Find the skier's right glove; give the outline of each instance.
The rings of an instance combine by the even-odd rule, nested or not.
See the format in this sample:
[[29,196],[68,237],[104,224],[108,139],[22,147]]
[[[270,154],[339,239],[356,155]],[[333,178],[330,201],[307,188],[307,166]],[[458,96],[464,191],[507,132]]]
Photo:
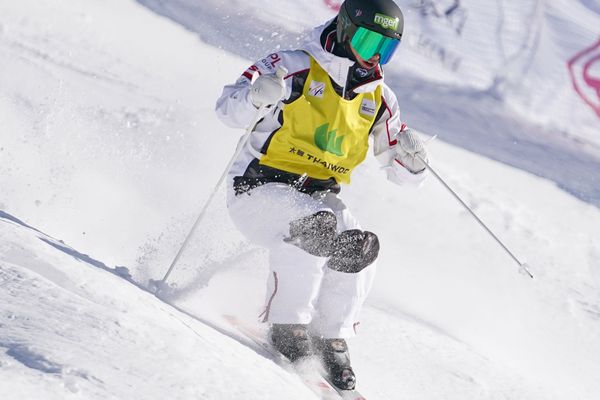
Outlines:
[[420,138],[409,128],[405,128],[398,133],[396,137],[397,141],[396,148],[396,160],[409,171],[413,174],[418,174],[424,171],[426,167],[424,162],[427,162],[427,154]]
[[250,99],[252,103],[256,108],[260,108],[262,106],[269,106],[277,104],[285,95],[285,85],[284,78],[287,74],[287,70],[283,67],[279,67],[275,74],[264,74],[259,76],[252,84],[250,90]]

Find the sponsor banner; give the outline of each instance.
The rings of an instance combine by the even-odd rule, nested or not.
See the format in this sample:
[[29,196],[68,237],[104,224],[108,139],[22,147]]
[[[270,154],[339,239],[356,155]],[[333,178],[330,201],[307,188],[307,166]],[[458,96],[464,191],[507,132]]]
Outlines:
[[600,119],[600,38],[596,43],[582,50],[571,58],[567,63],[568,68],[573,87],[578,95],[596,114]]

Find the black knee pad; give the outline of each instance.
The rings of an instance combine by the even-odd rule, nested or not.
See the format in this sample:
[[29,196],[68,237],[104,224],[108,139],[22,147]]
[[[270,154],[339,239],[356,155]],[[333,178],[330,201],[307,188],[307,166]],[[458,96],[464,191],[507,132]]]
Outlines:
[[357,273],[374,262],[377,258],[380,246],[377,235],[371,232],[355,229],[353,230],[347,230],[343,232],[335,239],[330,257],[327,264],[328,267],[334,270],[347,273]]
[[331,253],[333,244],[336,237],[336,231],[337,221],[335,215],[329,211],[320,211],[316,213],[291,222],[290,225],[290,237],[283,239],[287,242],[296,245],[310,254],[321,257],[328,257]]

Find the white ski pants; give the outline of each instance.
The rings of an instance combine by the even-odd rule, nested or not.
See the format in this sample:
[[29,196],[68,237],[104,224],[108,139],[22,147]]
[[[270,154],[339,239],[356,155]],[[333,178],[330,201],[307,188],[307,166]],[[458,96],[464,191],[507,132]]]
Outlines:
[[358,223],[340,199],[333,193],[317,193],[312,196],[298,191],[286,184],[268,183],[249,192],[235,197],[229,192],[228,210],[235,225],[253,243],[268,248],[269,254],[270,271],[268,280],[265,319],[272,323],[286,323],[311,324],[312,331],[327,338],[346,338],[354,336],[360,310],[372,285],[376,267],[374,263],[357,273],[347,273],[335,271],[325,266],[326,258],[314,256],[294,245],[284,242],[284,238],[289,237],[290,222],[320,211],[332,211],[336,216],[338,233],[350,229],[360,229]]

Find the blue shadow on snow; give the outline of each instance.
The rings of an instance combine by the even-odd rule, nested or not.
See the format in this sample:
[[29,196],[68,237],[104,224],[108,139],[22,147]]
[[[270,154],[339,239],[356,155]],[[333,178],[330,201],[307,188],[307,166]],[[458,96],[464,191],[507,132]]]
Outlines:
[[0,219],[4,219],[44,235],[38,237],[41,241],[62,252],[72,257],[78,261],[80,261],[109,272],[129,281],[137,286],[140,286],[135,282],[134,282],[127,268],[118,266],[112,269],[102,262],[93,258],[86,254],[81,253],[58,240],[54,239],[37,229],[25,223],[19,219],[1,210],[0,211]]

